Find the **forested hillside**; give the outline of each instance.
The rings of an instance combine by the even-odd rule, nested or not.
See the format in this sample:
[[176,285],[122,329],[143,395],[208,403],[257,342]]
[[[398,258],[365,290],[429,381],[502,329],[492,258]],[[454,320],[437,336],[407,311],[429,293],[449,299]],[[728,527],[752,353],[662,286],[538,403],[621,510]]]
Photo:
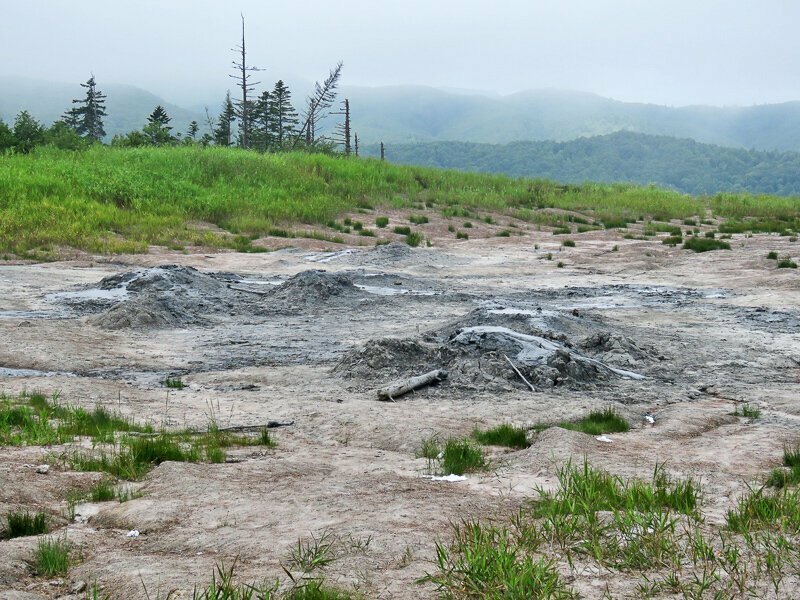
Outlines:
[[[517,142],[501,145],[455,142],[442,142],[387,145],[387,160],[398,163],[552,179],[565,182],[601,181],[654,184],[693,194],[715,193],[721,191],[743,191],[784,195],[800,195],[800,154],[792,152],[768,152],[729,148],[699,143],[692,140],[624,132],[579,139],[567,142]],[[364,154],[376,156],[379,150],[375,145],[364,148]]]

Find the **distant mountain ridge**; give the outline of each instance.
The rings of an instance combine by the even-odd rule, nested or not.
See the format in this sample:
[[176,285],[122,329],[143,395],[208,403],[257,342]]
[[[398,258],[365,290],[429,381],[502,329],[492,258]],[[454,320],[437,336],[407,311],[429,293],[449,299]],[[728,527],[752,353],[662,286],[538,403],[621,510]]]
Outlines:
[[[464,142],[438,142],[386,145],[386,160],[397,163],[550,179],[562,182],[630,182],[640,184],[654,184],[692,194],[713,194],[719,192],[745,192],[784,195],[800,195],[800,153],[754,151],[699,143],[693,140],[628,132],[616,133],[564,142],[542,141],[525,141],[499,145]],[[364,156],[377,156],[379,152],[377,145],[363,147]]]
[[[501,144],[518,141],[565,141],[623,131],[694,139],[699,142],[738,148],[800,152],[800,102],[744,107],[712,107],[706,106],[674,107],[617,101],[588,93],[556,90],[533,90],[505,96],[446,91],[420,86],[357,87],[342,86],[339,99],[350,98],[352,113],[352,127],[363,144],[450,141]],[[99,88],[108,95],[107,131],[110,136],[142,127],[148,115],[157,104],[163,105],[172,118],[175,132],[184,132],[192,119],[205,128],[205,116],[202,110],[183,108],[141,88],[98,81]],[[79,83],[68,84],[13,77],[0,77],[0,118],[9,123],[20,110],[26,109],[37,118],[49,123],[71,106],[71,99],[83,96]],[[301,111],[307,88],[299,84],[298,89],[292,89],[295,108]],[[227,88],[221,86],[218,99],[209,105],[213,115],[221,104]],[[320,131],[331,131],[335,117],[329,117],[320,126]],[[207,103],[199,97],[198,106]]]
[[800,102],[746,107],[720,107],[694,106],[677,108],[649,104],[621,102],[587,93],[552,90],[529,91],[502,97],[454,94],[424,87],[385,87],[381,88],[350,88],[345,91],[350,99],[353,113],[353,128],[366,143],[379,141],[399,143],[430,141],[460,141],[486,143],[502,143],[531,140],[563,141],[624,131],[695,139],[700,142],[725,146],[765,150],[800,151]]
[[[72,84],[49,82],[17,77],[0,77],[0,119],[8,123],[12,123],[17,113],[24,109],[40,121],[49,124],[61,117],[66,110],[73,106],[72,99],[84,97],[85,92],[78,82]],[[148,116],[157,105],[163,105],[172,120],[170,124],[175,132],[185,132],[190,122],[196,120],[202,124],[206,121],[204,115],[196,111],[188,110],[170,103],[152,93],[133,86],[114,84],[105,85],[98,81],[98,89],[107,95],[107,116],[104,120],[105,128],[109,138],[116,134],[123,134],[143,127]]]

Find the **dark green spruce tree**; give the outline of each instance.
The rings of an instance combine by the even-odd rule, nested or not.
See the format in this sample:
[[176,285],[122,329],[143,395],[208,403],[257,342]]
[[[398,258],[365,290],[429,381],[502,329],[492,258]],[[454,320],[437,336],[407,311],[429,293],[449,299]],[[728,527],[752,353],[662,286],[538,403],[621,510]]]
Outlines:
[[93,74],[86,83],[80,84],[86,91],[85,99],[73,99],[74,106],[65,113],[62,120],[74,129],[81,136],[100,142],[106,136],[102,118],[107,116],[105,104],[106,96],[96,88],[95,78]]
[[267,91],[263,91],[259,96],[253,107],[252,113],[251,146],[263,151],[273,150],[274,141],[271,135],[272,107],[272,99],[271,94]]
[[277,149],[283,149],[289,140],[293,138],[296,134],[296,128],[299,121],[297,113],[291,103],[291,92],[281,79],[275,85],[272,93],[270,134]]
[[169,124],[171,119],[164,108],[158,104],[147,119],[147,125],[143,128],[143,132],[149,144],[158,145],[165,145],[173,142],[174,138],[170,132],[172,128]]
[[195,141],[197,134],[199,130],[199,125],[196,120],[190,122],[187,132],[187,137]]
[[217,119],[213,134],[215,144],[219,146],[231,146],[232,126],[236,119],[236,110],[234,106],[229,91],[224,101],[221,112]]

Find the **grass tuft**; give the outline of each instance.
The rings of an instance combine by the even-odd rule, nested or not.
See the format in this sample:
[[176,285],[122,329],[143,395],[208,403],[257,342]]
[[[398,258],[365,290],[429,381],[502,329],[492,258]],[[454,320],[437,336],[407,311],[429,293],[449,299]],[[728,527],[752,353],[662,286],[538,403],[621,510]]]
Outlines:
[[730,250],[731,247],[729,243],[719,240],[706,238],[692,237],[685,240],[683,247],[684,249],[688,249],[698,253],[717,250]]
[[472,437],[477,440],[480,444],[500,446],[521,449],[527,448],[531,445],[528,441],[525,429],[507,424],[503,424],[493,428],[482,431],[476,428],[472,433]]
[[47,532],[46,516],[44,512],[40,512],[32,514],[27,511],[10,512],[6,516],[6,537],[9,539],[43,534]]
[[44,538],[39,541],[36,549],[34,562],[36,571],[39,575],[47,576],[64,575],[68,572],[71,562],[70,557],[71,545],[67,540],[65,536],[60,538]]
[[619,433],[629,431],[630,427],[627,421],[622,417],[613,409],[609,408],[601,410],[593,410],[588,416],[576,421],[558,423],[560,428],[578,431],[591,435],[600,435],[608,433]]

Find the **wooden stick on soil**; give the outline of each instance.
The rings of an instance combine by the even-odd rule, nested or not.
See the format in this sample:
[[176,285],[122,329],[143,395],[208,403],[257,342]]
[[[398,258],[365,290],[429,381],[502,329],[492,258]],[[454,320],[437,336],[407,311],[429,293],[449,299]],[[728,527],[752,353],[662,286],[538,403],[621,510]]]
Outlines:
[[415,390],[441,381],[447,378],[447,370],[438,369],[424,374],[394,383],[386,387],[377,390],[377,398],[381,401],[393,401],[398,397]]
[[508,362],[516,373],[529,388],[533,393],[538,391],[524,376],[518,369],[507,355],[503,354],[504,357]]

